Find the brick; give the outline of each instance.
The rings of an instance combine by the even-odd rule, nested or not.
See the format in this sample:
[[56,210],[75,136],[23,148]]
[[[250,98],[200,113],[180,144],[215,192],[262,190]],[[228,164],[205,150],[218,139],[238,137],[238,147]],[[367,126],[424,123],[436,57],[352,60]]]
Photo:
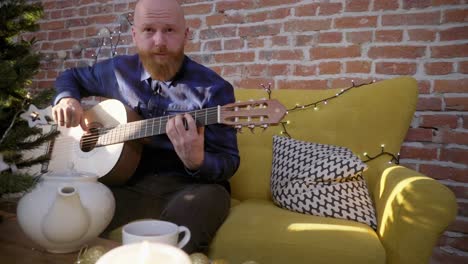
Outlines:
[[[440,160],[442,161],[446,161],[463,164],[468,165],[468,150],[466,149],[455,149],[451,148],[449,149],[441,149],[440,156]],[[468,133],[464,133],[466,134],[464,135],[468,137]],[[468,142],[468,140],[465,141]]]
[[265,45],[265,39],[263,38],[253,38],[247,37],[246,39],[246,43],[248,48],[263,48]]
[[382,25],[385,26],[411,25],[439,25],[441,15],[440,11],[436,11],[438,12],[416,13],[395,14],[387,15],[382,15]]
[[315,16],[317,13],[319,5],[318,3],[311,3],[313,4],[308,4],[299,6],[294,8],[295,12],[295,16],[301,17],[304,16]]
[[60,50],[70,50],[72,47],[76,42],[74,41],[63,41],[55,43],[53,49],[57,51]]
[[347,41],[355,44],[359,44],[371,42],[373,37],[373,33],[370,31],[359,31],[355,32],[346,32],[346,39]]
[[244,62],[250,62],[254,61],[255,57],[255,53],[253,52],[227,52],[229,53],[214,54],[214,58],[217,63],[225,63]]
[[369,11],[370,5],[371,0],[347,0],[345,6],[345,11],[348,12],[358,12]]
[[426,74],[431,75],[445,75],[449,74],[453,72],[453,63],[451,62],[434,62],[432,63],[428,63],[424,64],[424,66]]
[[257,0],[259,6],[264,7],[268,7],[280,5],[291,4],[297,3],[302,1],[300,0]]
[[199,34],[200,39],[204,40],[209,39],[225,38],[230,37],[236,37],[237,27],[233,26],[228,26],[226,27],[211,28],[205,29],[200,31]]
[[435,30],[427,29],[408,29],[408,34],[410,42],[411,41],[435,41],[436,37],[436,32]]
[[275,60],[302,60],[304,57],[302,50],[270,50],[268,51],[261,51],[259,54],[259,59],[262,60],[268,60],[266,61]]
[[296,40],[296,46],[312,46],[318,43],[319,33],[313,34],[315,33],[308,35],[297,35],[295,36]]
[[220,51],[222,49],[221,46],[221,40],[215,40],[213,41],[208,41],[203,44],[203,46],[202,50],[207,52],[214,51]]
[[468,97],[445,97],[445,105],[446,103],[445,109],[448,111],[468,111]]
[[213,8],[213,4],[198,4],[194,5],[189,5],[183,6],[184,13],[187,15],[200,15],[209,14],[212,12]]
[[323,62],[319,64],[319,74],[337,74],[341,73],[342,69],[341,63],[339,62]]
[[272,64],[268,66],[268,76],[288,75],[292,75],[290,73],[290,68],[294,67],[293,66],[289,64]]
[[468,9],[455,9],[450,10],[445,10],[443,14],[442,24],[443,23],[464,23],[468,21]]
[[40,25],[40,29],[43,30],[51,30],[64,29],[65,27],[65,22],[63,21],[52,21],[48,22],[42,23]]
[[[240,80],[236,80],[233,82],[233,86],[236,88],[259,89],[261,86],[263,84],[267,84],[270,80],[266,78],[241,78]],[[280,87],[279,87],[280,89],[282,88]]]
[[433,58],[455,58],[468,57],[468,45],[464,44],[458,44],[460,45],[455,44],[457,45],[434,46],[430,48],[431,56]]
[[265,77],[267,74],[267,65],[265,64],[252,64],[250,65],[246,65],[244,66],[243,73],[250,77]]
[[406,9],[419,9],[426,8],[431,6],[431,1],[423,0],[414,0],[408,1],[409,0],[405,1],[401,1],[403,2],[403,8]]
[[241,76],[241,67],[229,65],[226,65],[222,67],[222,76],[228,77],[235,76]]
[[434,83],[434,92],[443,93],[468,93],[468,77],[467,79],[447,80],[435,80]]
[[461,73],[468,74],[468,61],[463,61],[458,63],[458,72]]
[[374,11],[385,10],[395,10],[399,8],[399,4],[398,0],[374,0],[374,5],[373,9]]
[[379,46],[375,47],[370,47],[368,52],[368,56],[375,59],[379,58],[403,58],[407,59],[412,58],[420,58],[426,55],[425,54],[426,48],[423,46]]
[[273,36],[272,35],[271,40],[272,47],[279,46],[290,46],[289,43],[289,37],[287,36]]
[[216,11],[220,12],[224,12],[228,10],[234,10],[249,9],[256,8],[257,4],[253,1],[249,0],[239,0],[235,1],[225,0],[227,1],[223,1],[216,3],[216,8],[215,6]]
[[324,3],[320,3],[319,6],[319,15],[323,16],[325,15],[329,15],[338,14],[342,12],[343,11],[343,7],[342,3],[330,3],[326,2]]
[[440,180],[451,180],[459,182],[468,183],[468,177],[465,176],[468,175],[468,170],[467,168],[463,169],[433,164],[420,164],[419,169],[420,172],[435,179]]
[[419,80],[418,83],[418,89],[420,94],[429,94],[431,91],[431,82],[427,80]]
[[377,25],[377,17],[375,16],[364,16],[360,17],[341,17],[335,18],[335,28],[339,29],[348,28],[352,28],[371,27],[375,28]]
[[227,39],[223,40],[223,46],[224,50],[235,50],[242,49],[244,44],[244,41],[241,39]]
[[66,28],[81,27],[88,25],[88,23],[86,19],[76,18],[78,19],[68,19],[65,24]]
[[201,44],[200,42],[196,42],[188,41],[185,46],[185,52],[188,53],[193,52],[197,52],[201,50]]
[[455,27],[447,29],[441,30],[439,33],[440,37],[440,41],[447,41],[460,40],[464,40],[468,39],[468,30],[466,26],[462,26],[464,27]]
[[378,42],[401,42],[403,38],[403,31],[401,30],[377,30],[375,33],[375,40]]
[[343,38],[343,33],[341,32],[320,32],[318,36],[318,42],[321,43],[338,43],[342,42]]
[[281,89],[301,89],[316,90],[323,89],[327,88],[327,81],[325,80],[279,80],[278,83],[278,87]]
[[189,18],[191,19],[186,19],[187,26],[191,29],[198,29],[200,28],[202,23],[201,19],[197,18]]
[[[468,220],[466,220],[462,218],[456,218],[454,222],[450,225],[448,226],[447,231],[458,232],[464,233],[464,234],[468,233]],[[454,192],[458,199],[459,198],[468,197],[468,189],[467,187],[459,186],[447,186]],[[458,259],[461,260],[466,260],[466,257],[465,257]],[[463,262],[448,262],[451,263],[465,263]]]
[[468,129],[468,115],[464,115],[462,119],[463,121],[463,127],[464,129]]
[[294,64],[294,69],[293,74],[296,76],[313,76],[317,75],[317,71],[318,67],[315,65],[304,65],[296,64],[295,66]]
[[437,158],[437,152],[438,152],[436,148],[422,148],[406,146],[402,146],[400,153],[402,159],[407,159],[428,160],[436,160]]
[[462,256],[455,253],[450,253],[445,250],[435,248],[434,252],[430,261],[430,264],[450,264],[448,263],[455,264],[462,264],[466,262],[466,256]]
[[330,79],[331,83],[329,87],[334,88],[348,88],[352,86],[353,84],[353,82],[357,85],[365,83],[369,83],[373,80],[372,79],[352,78],[337,78],[335,79]]
[[360,57],[361,55],[361,50],[359,46],[355,45],[350,45],[352,46],[340,47],[321,47],[311,48],[310,51],[311,59],[333,59],[333,58],[337,59],[355,57]]
[[431,5],[434,6],[453,5],[462,4],[462,1],[458,0],[432,0],[432,1]]
[[244,18],[237,14],[236,13],[237,17],[241,18],[239,22],[237,23],[245,23],[247,22],[252,23],[259,22],[263,22],[266,20],[272,20],[277,19],[275,20],[283,19],[291,15],[291,9],[289,8],[282,8],[280,9],[270,10],[262,12],[258,12],[254,13],[246,14]]
[[[467,217],[468,215],[468,203],[459,201],[458,204],[458,215],[460,216]],[[468,244],[464,247],[463,246],[463,250],[467,250],[468,252]],[[467,236],[466,239],[464,242],[468,243],[468,238]]]
[[434,142],[439,143],[453,144],[468,145],[468,132],[459,131],[455,131],[447,128],[443,128],[438,130],[437,130],[434,137]]
[[442,98],[436,97],[420,97],[417,103],[416,109],[418,110],[416,111],[442,111]]
[[416,73],[417,67],[416,63],[409,63],[383,62],[379,62],[377,63],[376,64],[376,73],[380,74],[397,75],[412,75]]
[[284,30],[287,32],[295,32],[314,31],[327,30],[331,28],[332,19],[309,19],[307,20],[291,20],[285,23],[284,26]]
[[422,128],[409,128],[405,139],[406,142],[432,142],[433,138],[433,131],[432,129]]
[[422,115],[421,117],[421,121],[420,125],[423,127],[429,127],[442,128],[444,127],[449,128],[457,128],[458,124],[458,116],[454,115]]
[[346,73],[370,73],[371,69],[372,63],[371,61],[349,61],[347,62],[346,63]]
[[262,25],[254,26],[240,27],[239,30],[239,36],[242,37],[252,37],[270,35],[276,35],[280,33],[281,28],[281,24],[266,24]]

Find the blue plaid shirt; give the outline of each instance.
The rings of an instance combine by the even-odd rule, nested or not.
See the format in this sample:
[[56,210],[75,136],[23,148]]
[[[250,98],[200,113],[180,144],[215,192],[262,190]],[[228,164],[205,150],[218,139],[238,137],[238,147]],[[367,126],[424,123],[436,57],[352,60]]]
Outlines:
[[[64,71],[56,80],[56,88],[57,94],[54,100],[55,104],[63,97],[72,97],[79,100],[83,97],[91,95],[117,99],[138,113],[144,118],[149,118],[174,114],[231,103],[235,101],[233,87],[226,81],[213,71],[185,57],[181,69],[170,82],[159,82],[153,81],[153,87],[148,79],[150,75],[145,71],[137,55],[130,56],[119,56],[97,63],[91,67],[75,68]],[[187,170],[175,152],[171,142],[165,134],[151,137],[150,143],[145,145],[141,161],[139,165],[138,173],[177,174],[200,179],[199,181],[225,183],[234,174],[240,163],[235,130],[233,128],[220,124],[206,126],[205,133],[205,157],[201,168],[194,173]]]

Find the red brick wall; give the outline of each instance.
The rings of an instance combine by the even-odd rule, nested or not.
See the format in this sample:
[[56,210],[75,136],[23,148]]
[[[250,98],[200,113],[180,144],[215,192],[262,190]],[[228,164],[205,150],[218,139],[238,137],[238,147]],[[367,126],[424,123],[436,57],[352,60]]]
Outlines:
[[[275,88],[282,89],[292,88],[315,89],[349,86],[351,80],[362,81],[387,79],[402,75],[413,75],[419,82],[420,98],[416,113],[402,150],[402,163],[439,180],[453,190],[458,199],[459,213],[456,221],[444,234],[435,250],[433,263],[461,263],[468,254],[468,124],[468,6],[464,0],[351,0],[344,1],[271,0],[184,0],[184,6],[191,31],[191,40],[187,47],[187,53],[197,60],[217,71],[236,87],[259,88],[259,84],[271,82]],[[99,46],[99,30],[106,26],[116,32],[113,37],[114,44],[117,38],[119,16],[133,10],[134,0],[44,0],[45,16],[41,24],[41,31],[36,34],[39,40],[38,47],[46,56],[32,88],[51,87],[54,79],[60,71],[68,67],[92,63]],[[116,53],[133,53],[129,31],[123,31]],[[109,42],[101,50],[100,59],[108,58],[110,49]],[[71,50],[77,43],[85,49],[75,55]],[[66,51],[66,59],[58,59],[58,51]]]

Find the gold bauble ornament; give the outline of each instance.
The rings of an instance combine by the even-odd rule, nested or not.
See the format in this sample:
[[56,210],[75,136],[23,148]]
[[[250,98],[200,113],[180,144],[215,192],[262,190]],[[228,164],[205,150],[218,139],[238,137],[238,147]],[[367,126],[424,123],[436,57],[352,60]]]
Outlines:
[[95,264],[100,257],[105,254],[108,250],[101,246],[93,246],[95,247],[88,248],[84,250],[81,255],[81,250],[78,259],[75,264]]
[[193,264],[210,264],[210,261],[208,257],[202,253],[200,253],[196,252],[198,253],[193,253],[189,256],[192,263]]

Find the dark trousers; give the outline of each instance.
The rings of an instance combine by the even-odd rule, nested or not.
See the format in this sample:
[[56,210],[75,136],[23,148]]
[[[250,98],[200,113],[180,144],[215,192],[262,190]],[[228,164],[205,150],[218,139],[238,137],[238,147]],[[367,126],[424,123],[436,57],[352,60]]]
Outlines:
[[222,185],[214,184],[198,183],[189,177],[171,176],[148,175],[139,179],[133,186],[110,187],[114,195],[116,202],[116,210],[112,221],[104,232],[102,236],[116,228],[138,219],[149,218],[162,220],[172,222],[178,225],[186,226],[191,231],[191,238],[189,243],[182,249],[188,253],[199,252],[207,252],[210,243],[216,232],[228,215],[230,206],[230,195]]

